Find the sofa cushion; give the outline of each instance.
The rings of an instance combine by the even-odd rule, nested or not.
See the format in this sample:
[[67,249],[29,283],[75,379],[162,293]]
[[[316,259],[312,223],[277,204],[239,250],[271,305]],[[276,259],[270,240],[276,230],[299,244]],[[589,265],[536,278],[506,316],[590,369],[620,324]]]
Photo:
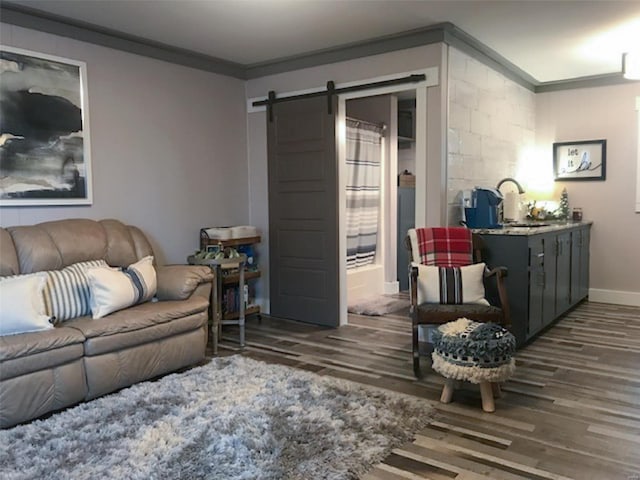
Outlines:
[[72,328],[57,327],[50,330],[0,337],[0,380],[17,377],[26,374],[56,367],[82,357],[84,351],[83,347],[84,337],[79,331]]
[[83,317],[69,321],[65,325],[79,330],[87,339],[85,343],[85,355],[96,355],[156,340],[199,328],[206,323],[208,316],[208,300],[200,297],[196,297],[183,301],[173,301],[145,303],[119,311],[99,320]]
[[16,275],[20,273],[18,258],[13,240],[9,232],[4,228],[0,228],[0,276],[7,276]]
[[26,357],[40,353],[58,349],[71,345],[83,343],[85,339],[82,333],[75,329],[64,327],[56,327],[50,330],[38,332],[33,332],[16,335],[6,336],[0,337],[0,363],[9,360]]
[[37,353],[24,357],[7,360],[0,362],[0,380],[4,380],[35,372],[52,369],[83,357],[84,349],[83,344],[79,343],[64,346],[63,347]]
[[87,219],[67,219],[69,220],[47,222],[31,226],[25,226],[9,227],[8,229],[13,239],[19,261],[21,274],[47,270],[57,270],[71,264],[89,260],[105,259],[107,251],[107,237],[104,227],[98,222]]
[[28,226],[15,226],[0,230],[0,249],[2,254],[0,261],[0,275],[5,275],[50,270],[57,270],[69,265],[83,261],[103,259],[113,266],[123,267],[153,253],[152,247],[140,229],[125,225],[121,221],[109,219],[100,221],[85,219],[65,219]]

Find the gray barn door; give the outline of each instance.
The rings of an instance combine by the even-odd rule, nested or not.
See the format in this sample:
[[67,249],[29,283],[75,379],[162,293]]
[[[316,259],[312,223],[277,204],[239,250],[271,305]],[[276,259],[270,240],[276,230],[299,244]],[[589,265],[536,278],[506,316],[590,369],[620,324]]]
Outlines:
[[336,125],[337,117],[337,98],[333,97],[332,114],[328,113],[327,98],[323,96],[276,103],[272,107],[272,122],[267,115],[269,194],[270,313],[274,316],[329,326],[339,326],[338,203],[338,171]]

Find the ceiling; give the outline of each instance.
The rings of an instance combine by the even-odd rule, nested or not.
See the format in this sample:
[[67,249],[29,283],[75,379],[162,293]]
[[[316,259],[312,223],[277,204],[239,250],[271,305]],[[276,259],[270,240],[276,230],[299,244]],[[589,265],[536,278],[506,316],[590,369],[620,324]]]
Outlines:
[[450,22],[515,65],[541,83],[621,72],[621,54],[633,48],[640,48],[640,1],[534,0],[507,1],[459,0],[432,1],[426,0],[136,0],[12,0],[12,4],[27,7],[248,66],[408,31],[443,22]]

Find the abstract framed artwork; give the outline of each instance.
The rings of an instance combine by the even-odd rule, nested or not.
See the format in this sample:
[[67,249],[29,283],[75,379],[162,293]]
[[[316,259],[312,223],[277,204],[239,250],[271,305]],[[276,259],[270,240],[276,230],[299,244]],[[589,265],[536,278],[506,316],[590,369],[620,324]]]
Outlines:
[[593,180],[606,180],[606,140],[589,140],[585,141],[563,142],[553,143],[553,155],[554,175],[556,181]]
[[0,206],[53,205],[92,205],[92,188],[86,63],[0,45]]

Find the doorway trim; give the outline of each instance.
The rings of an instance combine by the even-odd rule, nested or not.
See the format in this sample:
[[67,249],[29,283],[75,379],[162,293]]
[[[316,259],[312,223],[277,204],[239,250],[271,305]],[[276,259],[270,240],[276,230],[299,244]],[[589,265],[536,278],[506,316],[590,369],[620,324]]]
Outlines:
[[[356,84],[364,82],[369,83],[386,80],[400,75],[425,74],[425,80],[417,83],[391,86],[340,94],[338,96],[338,217],[339,287],[340,297],[339,301],[340,325],[346,325],[348,321],[348,314],[346,254],[346,121],[346,100],[395,93],[410,90],[416,90],[416,191],[426,192],[427,182],[426,174],[427,148],[426,132],[427,128],[427,88],[439,85],[438,76],[439,70],[438,66],[425,69],[352,82],[350,84]],[[418,204],[416,196],[416,219],[424,218],[426,206]],[[388,188],[382,189],[385,195],[389,195]],[[383,248],[390,248],[394,245],[383,245]],[[422,166],[419,159],[425,164]]]

